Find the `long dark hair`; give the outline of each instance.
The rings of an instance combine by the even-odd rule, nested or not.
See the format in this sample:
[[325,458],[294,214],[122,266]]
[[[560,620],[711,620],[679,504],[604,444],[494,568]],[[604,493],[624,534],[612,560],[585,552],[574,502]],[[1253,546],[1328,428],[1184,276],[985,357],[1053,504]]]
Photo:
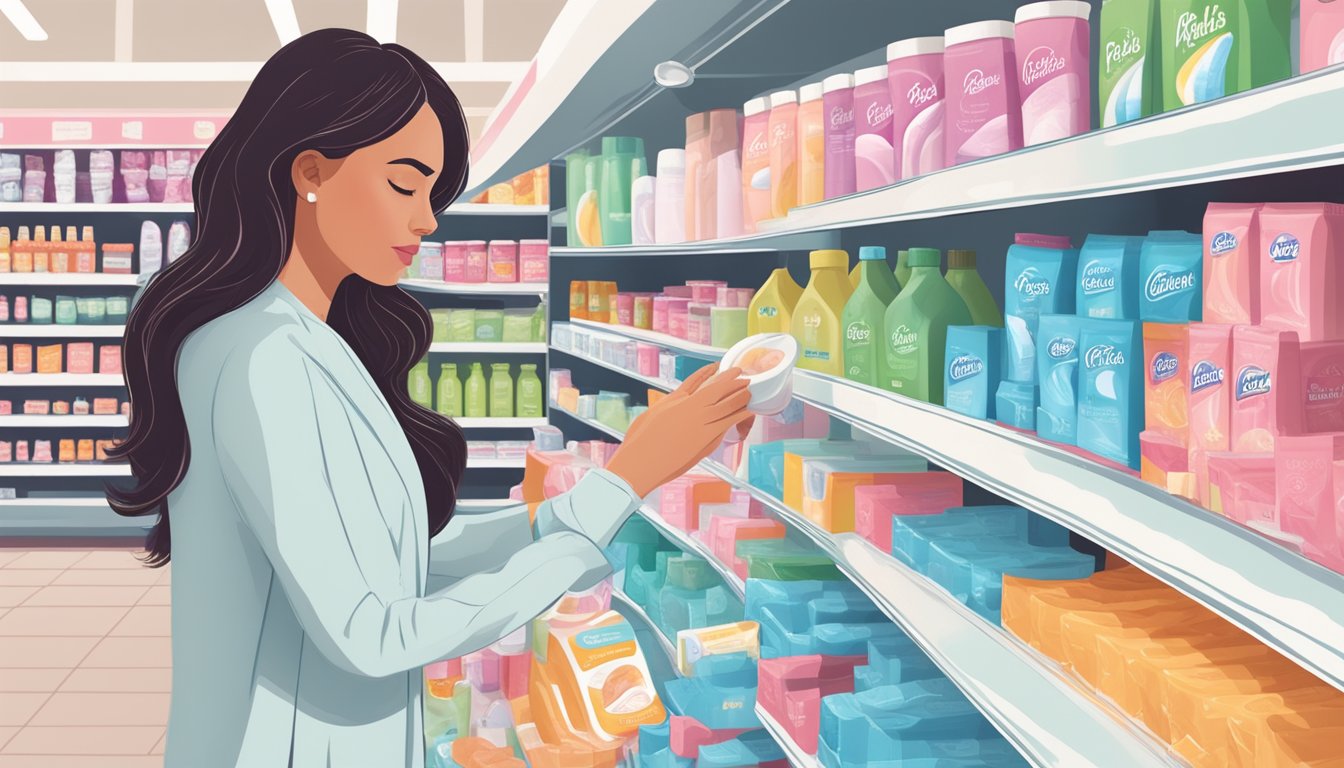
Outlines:
[[[442,124],[445,165],[430,194],[435,213],[447,207],[464,189],[468,165],[468,133],[461,105],[447,84],[424,60],[398,44],[381,45],[367,34],[328,28],[302,36],[279,50],[261,69],[234,114],[200,159],[193,181],[197,231],[188,252],[149,282],[129,315],[125,339],[124,367],[133,413],[128,439],[108,455],[129,460],[136,483],[132,488],[107,487],[107,498],[121,516],[159,515],[146,541],[149,565],[162,565],[170,560],[171,534],[167,496],[183,479],[190,463],[190,443],[178,389],[176,365],[180,349],[191,332],[251,301],[276,280],[291,251],[297,193],[292,183],[291,166],[301,151],[314,150],[333,160],[386,139],[404,126],[427,103]],[[410,401],[406,374],[427,352],[433,329],[428,311],[400,288],[379,286],[353,275],[342,281],[330,307],[328,322],[355,351],[395,413],[416,456],[426,491],[430,532],[438,533],[450,520],[466,459],[465,438],[454,423]]]

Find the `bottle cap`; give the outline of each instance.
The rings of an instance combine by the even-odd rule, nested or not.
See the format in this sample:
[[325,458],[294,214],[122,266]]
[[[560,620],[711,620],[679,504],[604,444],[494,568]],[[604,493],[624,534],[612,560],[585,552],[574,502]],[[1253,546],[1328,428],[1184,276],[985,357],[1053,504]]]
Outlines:
[[861,246],[859,253],[860,260],[865,261],[869,260],[874,261],[886,261],[886,255],[885,247],[879,246]]
[[822,98],[824,92],[822,82],[808,84],[801,87],[799,91],[799,99],[800,103],[804,103],[816,100]]
[[974,270],[976,267],[976,254],[974,250],[954,249],[948,250],[948,269],[967,269]]
[[939,267],[941,263],[941,254],[939,250],[934,248],[911,248],[909,251],[908,263],[911,268],[926,267]]
[[875,82],[887,80],[887,66],[883,64],[877,66],[860,69],[854,73],[854,81],[856,87]]
[[848,269],[849,254],[843,250],[817,250],[811,252],[809,258],[810,269],[815,270],[829,268]]
[[823,89],[825,93],[853,88],[854,84],[853,76],[849,73],[840,73],[828,77],[823,80]]
[[889,62],[908,57],[915,56],[942,53],[944,49],[944,40],[942,36],[923,37],[911,38],[891,43],[887,48],[887,57]]
[[685,149],[663,149],[657,154],[656,173],[659,177],[669,175],[684,175],[685,167]]
[[1014,39],[1014,26],[1012,22],[1000,20],[987,20],[962,25],[946,30],[944,37],[945,46],[949,47],[978,40],[996,38]]
[[744,103],[743,112],[745,117],[750,117],[763,112],[768,108],[768,102],[766,97],[758,97],[750,100]]
[[612,136],[602,137],[602,151],[603,155],[619,154],[633,154],[642,152],[642,139],[634,137]]
[[774,93],[769,96],[770,105],[772,109],[787,104],[797,103],[797,95],[795,91],[789,90]]
[[1085,20],[1089,19],[1091,12],[1091,4],[1082,0],[1048,0],[1044,2],[1037,2],[1022,6],[1017,9],[1015,16],[1015,22],[1019,24],[1028,21],[1050,18],[1073,18]]

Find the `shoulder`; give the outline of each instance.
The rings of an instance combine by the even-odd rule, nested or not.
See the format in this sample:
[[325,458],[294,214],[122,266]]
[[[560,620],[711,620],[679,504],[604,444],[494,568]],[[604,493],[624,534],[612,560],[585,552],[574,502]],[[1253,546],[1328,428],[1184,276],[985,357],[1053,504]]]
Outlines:
[[264,294],[231,312],[210,321],[189,335],[182,348],[178,364],[178,373],[184,398],[191,391],[210,391],[210,382],[252,387],[262,385],[267,381],[283,380],[306,371],[312,334],[299,313],[286,301]]

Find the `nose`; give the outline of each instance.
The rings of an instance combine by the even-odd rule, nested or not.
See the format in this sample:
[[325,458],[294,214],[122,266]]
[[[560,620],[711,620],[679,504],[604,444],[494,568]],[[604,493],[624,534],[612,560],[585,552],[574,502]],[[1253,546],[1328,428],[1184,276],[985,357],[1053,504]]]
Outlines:
[[437,221],[427,198],[423,205],[419,207],[410,223],[411,230],[417,237],[425,237],[433,233],[437,228]]

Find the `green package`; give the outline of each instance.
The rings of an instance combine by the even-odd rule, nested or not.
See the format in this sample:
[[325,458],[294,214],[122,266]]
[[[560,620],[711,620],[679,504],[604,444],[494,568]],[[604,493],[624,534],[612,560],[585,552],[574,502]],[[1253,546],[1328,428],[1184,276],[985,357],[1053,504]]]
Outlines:
[[509,343],[527,343],[533,341],[534,331],[534,311],[526,309],[511,309],[505,311],[503,319],[502,341]]
[[1244,91],[1289,78],[1292,74],[1292,62],[1290,40],[1290,30],[1293,0],[1241,0],[1239,11],[1241,39],[1248,44],[1237,46],[1237,91]]
[[430,312],[432,323],[433,332],[432,341],[436,343],[447,342],[451,341],[450,322],[452,314],[452,310],[446,309],[431,309]]
[[53,321],[53,300],[46,298],[33,296],[30,300],[29,305],[29,322],[35,324],[51,324]]
[[504,314],[502,310],[475,310],[475,341],[484,342],[497,342],[501,341],[503,334]]
[[476,312],[472,309],[455,309],[449,314],[448,323],[448,340],[452,342],[472,342],[476,340]]
[[[1097,64],[1099,125],[1107,127],[1131,121],[1151,113],[1153,99],[1149,92],[1152,79],[1151,73],[1159,64],[1151,38],[1156,0],[1103,0],[1100,18],[1100,40]],[[905,268],[903,276],[898,262],[897,277],[903,287],[909,280],[909,267]]]
[[491,418],[512,418],[514,414],[514,383],[510,373],[510,363],[496,363],[491,366],[492,371],[489,381],[489,396],[488,413]]
[[[106,297],[106,322],[115,325],[124,325],[127,319],[129,311],[129,298],[124,296]],[[75,313],[75,309],[71,309],[72,317]],[[59,314],[59,300],[58,302],[58,316]]]
[[[77,313],[77,306],[75,298],[67,296],[57,296],[55,306],[55,320],[56,324],[76,324],[78,320]],[[122,319],[124,322],[124,314]]]
[[1239,0],[1161,0],[1160,5],[1161,75],[1162,111],[1168,111],[1221,98],[1237,90],[1238,49],[1246,46],[1240,39]]

